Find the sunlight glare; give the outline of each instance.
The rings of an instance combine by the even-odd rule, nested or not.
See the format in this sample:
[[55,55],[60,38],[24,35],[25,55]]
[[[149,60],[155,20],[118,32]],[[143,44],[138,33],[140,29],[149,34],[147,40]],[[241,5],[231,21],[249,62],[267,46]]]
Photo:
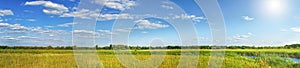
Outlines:
[[268,16],[271,15],[272,16],[276,16],[281,15],[286,12],[287,4],[286,6],[286,1],[284,0],[265,0],[265,2],[263,4],[263,8],[262,9],[264,12],[264,14],[268,14]]

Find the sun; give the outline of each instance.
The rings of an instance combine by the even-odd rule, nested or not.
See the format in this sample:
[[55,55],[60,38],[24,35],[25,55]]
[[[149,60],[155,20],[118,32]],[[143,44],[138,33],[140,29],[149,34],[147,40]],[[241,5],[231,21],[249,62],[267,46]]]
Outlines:
[[284,14],[286,12],[286,8],[288,8],[286,2],[286,0],[264,0],[261,10],[263,10],[264,14],[267,14],[272,16],[276,16]]
[[283,10],[283,4],[279,1],[281,0],[271,0],[267,2],[266,6],[268,10],[273,11],[279,11]]

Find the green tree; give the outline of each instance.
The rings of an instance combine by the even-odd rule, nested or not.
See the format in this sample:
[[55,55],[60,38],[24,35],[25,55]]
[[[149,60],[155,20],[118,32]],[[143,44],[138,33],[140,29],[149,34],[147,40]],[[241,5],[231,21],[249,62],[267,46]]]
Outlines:
[[96,45],[96,49],[99,49],[98,45]]
[[51,46],[47,46],[47,49],[53,49],[53,47]]
[[112,49],[113,47],[112,43],[111,45],[110,43],[109,49]]

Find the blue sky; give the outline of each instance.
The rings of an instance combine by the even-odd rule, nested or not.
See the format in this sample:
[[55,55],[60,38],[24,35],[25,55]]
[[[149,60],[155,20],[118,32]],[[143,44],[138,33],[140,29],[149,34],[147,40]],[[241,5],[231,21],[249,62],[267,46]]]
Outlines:
[[[199,42],[193,45],[207,45],[211,44],[211,32],[205,16],[201,11],[202,11],[193,0],[163,0],[155,2],[143,2],[135,0],[122,0],[108,1],[104,3],[107,0],[90,0],[89,3],[104,6],[103,8],[94,6],[95,10],[78,8],[79,0],[47,0],[43,1],[31,0],[0,0],[0,45],[21,46],[41,46],[54,45],[52,46],[60,45],[65,46],[72,45],[72,26],[79,23],[73,22],[74,18],[90,20],[88,19],[97,19],[95,31],[81,30],[74,30],[74,33],[83,34],[81,38],[92,38],[87,35],[95,35],[95,44],[103,46],[111,44],[111,36],[119,35],[125,33],[129,33],[128,37],[129,45],[138,45],[145,46],[150,44],[153,39],[160,39],[164,41],[166,45],[181,45],[180,41],[191,42]],[[274,46],[297,43],[300,41],[297,37],[300,37],[300,9],[296,7],[299,6],[299,0],[218,0],[221,9],[225,19],[227,44],[232,45],[266,46],[268,45]],[[178,31],[174,25],[174,23],[181,24],[185,27],[194,27],[197,36],[189,37],[191,39],[199,39],[197,40],[183,40],[179,38]],[[186,29],[182,31],[193,34],[193,30]],[[124,27],[129,24],[136,24],[130,28]],[[125,26],[118,26],[117,23]],[[116,27],[118,29],[111,30]],[[142,17],[149,17],[147,18],[140,18]]]

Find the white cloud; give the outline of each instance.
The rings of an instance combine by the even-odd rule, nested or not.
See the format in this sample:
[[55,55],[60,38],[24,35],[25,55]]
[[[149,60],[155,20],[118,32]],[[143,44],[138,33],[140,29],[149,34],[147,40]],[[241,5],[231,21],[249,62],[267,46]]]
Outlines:
[[[94,10],[82,9],[74,12],[66,13],[65,13],[60,16],[61,17],[74,17],[84,19],[96,19],[99,21],[116,20],[114,19],[139,19],[143,17],[155,17],[157,16],[148,14],[142,15],[137,15],[125,13],[119,14],[100,14],[100,10]],[[175,15],[167,17],[158,17],[156,18],[161,18],[176,19],[190,19],[195,22],[200,22],[205,19],[204,17],[200,16],[192,15],[183,14],[179,15]]]
[[244,35],[237,35],[232,37],[236,40],[243,40],[249,37],[250,36]]
[[137,29],[152,29],[165,28],[169,27],[169,25],[166,25],[157,23],[153,23],[147,20],[139,20],[135,21],[137,24]]
[[[99,21],[115,20],[118,19],[131,19],[131,20],[135,19],[139,19],[143,17],[155,17],[157,16],[148,14],[142,15],[136,15],[124,13],[120,14],[100,14],[100,11],[99,10],[95,10],[81,9],[81,10],[73,12],[67,13],[65,13],[59,17],[74,17],[84,19],[97,19]],[[190,19],[195,22],[202,22],[200,21],[207,19],[205,18],[200,16],[192,15],[183,14],[179,15],[176,15],[168,17],[170,19]],[[159,23],[143,23],[141,22],[143,21],[139,21],[142,23],[138,23],[141,25],[143,24],[146,26],[141,26],[137,28],[141,29],[145,28],[152,29],[161,28],[170,27],[167,25],[163,25]],[[168,18],[166,17],[156,17],[159,18]]]
[[243,20],[247,21],[251,21],[255,19],[256,18],[254,18],[247,16],[242,16]]
[[101,33],[111,34],[110,33],[112,32],[109,30],[97,30]]
[[48,35],[51,37],[55,36],[56,35],[50,34]]
[[124,10],[125,9],[121,3],[115,2],[106,2],[104,5],[107,7],[115,9]]
[[93,34],[93,35],[97,34],[97,33],[93,31],[83,30],[75,30],[72,32],[76,33],[80,33]]
[[64,14],[59,17],[74,17],[84,19],[96,19],[99,15],[100,10],[94,10],[82,9],[80,10],[75,12],[67,13]]
[[126,29],[115,29],[114,31],[106,30],[98,30],[98,32],[99,32],[103,35],[112,35],[112,34],[116,35],[122,33],[126,33],[131,32],[132,29],[130,28]]
[[161,7],[168,9],[175,9],[171,6],[165,5],[161,5]]
[[205,19],[205,18],[200,16],[192,15],[183,14],[179,15],[176,15],[172,16],[172,19],[190,19],[195,22],[202,22],[200,21]]
[[118,18],[119,19],[133,19],[133,16],[132,16],[128,14],[123,13],[125,14],[100,14],[100,10],[94,10],[82,9],[80,10],[75,12],[67,13],[64,14],[59,17],[74,17],[84,19],[97,19],[98,21],[113,20]]
[[124,33],[131,32],[132,29],[130,28],[126,29],[116,29],[115,32],[112,33]]
[[234,41],[235,39],[235,41],[242,40],[247,40],[252,36],[254,35],[252,33],[248,33],[243,35],[238,34],[232,37]]
[[34,19],[27,19],[27,21],[33,22],[37,21]]
[[101,14],[98,19],[98,20],[102,21],[107,20],[120,19],[133,19],[133,17],[128,14]]
[[17,39],[10,36],[5,36],[3,37],[2,38],[2,39],[11,40],[17,40]]
[[248,35],[253,35],[253,34],[249,32]]
[[100,38],[101,36],[101,34],[97,33],[99,32],[85,30],[74,30],[73,33],[74,36],[73,37],[87,38]]
[[23,26],[20,24],[12,24],[4,23],[0,23],[0,27],[3,31],[0,33],[11,34],[19,33],[17,34],[22,33],[31,33],[44,34],[48,34],[46,35],[51,34],[64,34],[67,32],[63,30],[55,30],[43,29],[40,27],[29,27]]
[[300,27],[294,27],[290,28],[292,31],[296,32],[300,32]]
[[110,0],[92,0],[91,3],[94,3],[102,5],[106,3],[106,2]]
[[43,12],[47,14],[51,14],[58,15],[69,11],[68,8],[61,4],[54,3],[50,1],[33,1],[29,2],[26,2],[25,5],[41,5],[45,7],[45,9],[43,9]]
[[143,34],[147,34],[149,32],[142,31],[144,32],[140,32]]
[[38,37],[34,37],[26,36],[19,36],[16,38],[21,39],[38,39]]
[[49,28],[53,28],[55,26],[45,26],[43,27]]
[[70,45],[70,43],[69,38],[66,37],[71,37],[71,32],[70,32],[63,30],[54,30],[44,29],[40,27],[27,27],[20,24],[14,24],[4,23],[0,23],[0,34],[3,35],[10,35],[8,36],[0,37],[0,42],[1,44],[12,45]]
[[14,15],[14,13],[10,10],[1,10],[0,8],[0,16],[1,16]]
[[120,10],[130,9],[130,7],[134,6],[137,4],[133,1],[127,0],[93,0],[92,3],[94,3],[98,4],[103,5],[109,8]]
[[0,27],[3,28],[8,28],[12,30],[25,31],[30,30],[30,28],[23,26],[22,26],[19,24],[12,24],[4,23],[0,23]]
[[0,27],[9,27],[10,25],[11,24],[5,23],[0,23]]
[[69,27],[73,25],[74,24],[78,24],[76,23],[71,22],[71,23],[60,24],[56,26],[63,27]]
[[10,25],[10,29],[14,30],[23,31],[27,31],[31,29],[32,28],[24,27],[26,26],[22,26],[19,24],[12,24],[14,25]]
[[5,36],[0,38],[0,42],[1,44],[10,45],[31,45],[29,46],[38,45],[38,46],[45,45],[70,45],[70,42],[64,41],[63,39],[59,38],[42,38],[38,37],[24,36],[18,36],[14,37],[10,36]]

